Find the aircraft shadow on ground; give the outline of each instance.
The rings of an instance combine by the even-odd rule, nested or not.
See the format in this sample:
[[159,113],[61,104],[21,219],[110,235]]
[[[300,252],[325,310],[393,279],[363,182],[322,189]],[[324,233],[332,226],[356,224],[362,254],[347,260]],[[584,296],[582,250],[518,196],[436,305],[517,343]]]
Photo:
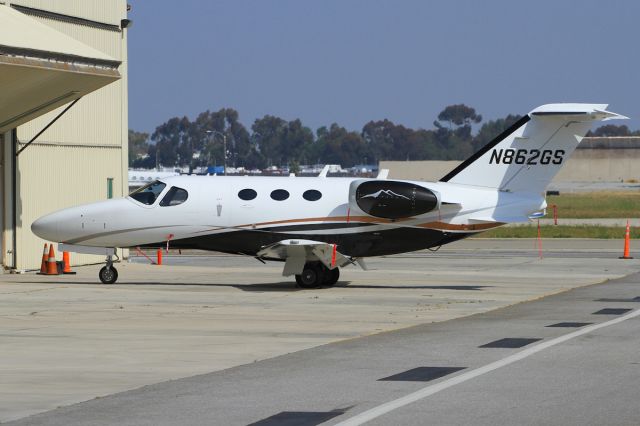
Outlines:
[[[294,282],[290,281],[286,281],[271,283],[241,284],[219,283],[178,283],[150,281],[140,282],[119,282],[115,284],[106,285],[96,281],[71,281],[69,282],[52,282],[52,284],[77,285],[89,285],[109,287],[128,286],[142,286],[147,285],[154,286],[172,286],[176,287],[193,286],[216,287],[231,287],[248,292],[280,292],[307,291],[320,291],[328,288],[326,287],[315,289],[304,289],[296,286]],[[479,291],[493,286],[471,285],[404,285],[400,284],[394,285],[351,285],[349,281],[341,281],[336,284],[334,288],[380,290],[386,289],[411,290],[443,290],[466,291]],[[42,284],[42,282],[32,282],[32,284]]]
[[440,285],[442,286],[434,285],[404,285],[400,284],[396,285],[342,285],[339,282],[335,287],[345,287],[363,289],[421,289],[444,290],[469,291],[480,291],[485,288],[489,288],[493,286],[471,285]]

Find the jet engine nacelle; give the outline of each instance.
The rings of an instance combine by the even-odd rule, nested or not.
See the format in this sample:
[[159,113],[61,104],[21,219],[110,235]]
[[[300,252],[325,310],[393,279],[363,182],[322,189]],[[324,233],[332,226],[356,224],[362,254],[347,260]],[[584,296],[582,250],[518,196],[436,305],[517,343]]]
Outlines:
[[390,219],[398,219],[419,216],[440,208],[440,197],[438,193],[429,189],[411,182],[387,180],[358,180],[351,183],[349,193],[349,204],[351,215],[360,211],[366,214],[376,217]]

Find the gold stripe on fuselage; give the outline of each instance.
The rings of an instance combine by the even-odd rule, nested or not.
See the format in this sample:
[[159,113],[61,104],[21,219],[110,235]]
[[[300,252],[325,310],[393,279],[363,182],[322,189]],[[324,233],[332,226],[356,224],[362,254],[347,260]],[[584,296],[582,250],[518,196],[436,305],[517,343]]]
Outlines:
[[[306,218],[282,220],[241,225],[235,228],[254,228],[275,225],[294,224],[316,222],[341,222],[350,223],[355,222],[377,224],[383,225],[409,221],[413,218],[390,219],[369,217],[370,216],[334,216],[330,217],[322,217]],[[433,221],[420,224],[406,225],[409,227],[415,227],[445,231],[479,232],[504,225],[502,222],[496,222],[477,224],[452,224],[439,221]]]

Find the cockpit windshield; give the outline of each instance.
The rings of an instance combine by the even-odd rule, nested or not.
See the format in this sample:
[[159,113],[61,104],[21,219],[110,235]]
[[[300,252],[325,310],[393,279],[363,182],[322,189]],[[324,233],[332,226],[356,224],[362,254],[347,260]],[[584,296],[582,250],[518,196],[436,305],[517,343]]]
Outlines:
[[151,205],[155,202],[166,186],[166,184],[159,181],[155,181],[138,189],[130,194],[129,196],[137,201],[147,205]]

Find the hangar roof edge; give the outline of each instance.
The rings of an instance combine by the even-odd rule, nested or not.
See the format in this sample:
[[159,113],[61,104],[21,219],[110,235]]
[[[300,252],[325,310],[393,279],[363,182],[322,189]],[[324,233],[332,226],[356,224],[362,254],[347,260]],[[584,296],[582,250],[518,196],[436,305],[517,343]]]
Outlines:
[[118,63],[118,61],[102,52],[33,19],[7,5],[0,4],[0,28],[4,28],[0,35],[0,45],[16,49],[21,49],[33,51],[50,52],[71,57],[78,57],[97,60],[102,63],[107,62]]

